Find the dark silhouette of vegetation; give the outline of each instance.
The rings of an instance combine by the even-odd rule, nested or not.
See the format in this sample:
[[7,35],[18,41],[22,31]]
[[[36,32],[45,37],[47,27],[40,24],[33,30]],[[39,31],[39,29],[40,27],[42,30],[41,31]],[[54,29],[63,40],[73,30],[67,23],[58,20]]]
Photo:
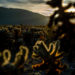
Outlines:
[[[63,7],[62,5],[62,1],[64,0],[51,0],[46,3],[51,6],[53,8],[58,7],[58,10],[55,11],[53,15],[50,16],[50,20],[48,24],[48,28],[49,28],[53,30],[50,30],[55,34],[54,36],[53,34],[52,39],[55,40],[59,39],[60,40],[60,44],[61,46],[60,50],[65,52],[65,57],[66,55],[68,59],[67,59],[70,64],[72,62],[75,63],[75,52],[74,48],[75,50],[74,44],[75,46],[75,35],[74,37],[75,33],[75,23],[73,23],[69,20],[71,19],[71,21],[74,17],[75,19],[75,13],[70,11],[71,12],[66,12],[66,10],[67,10],[71,7],[73,6],[75,9],[75,3],[70,2],[67,6]],[[57,27],[55,28],[57,29],[54,28],[52,29],[52,27]],[[48,34],[50,35],[49,32]]]
[[[65,51],[65,52],[69,52],[74,51],[73,48],[74,50],[74,45],[75,43],[73,42],[75,39],[74,40],[75,36],[74,38],[75,33],[74,29],[75,31],[75,23],[74,25],[71,21],[70,23],[70,19],[71,19],[75,18],[75,13],[70,12],[66,12],[64,11],[68,9],[72,6],[74,6],[74,3],[70,3],[65,7],[62,6],[62,0],[56,0],[58,1],[54,0],[50,0],[52,1],[48,1],[47,4],[48,4],[53,7],[53,8],[58,7],[59,9],[55,11],[53,15],[50,17],[50,21],[49,21],[48,26],[50,29],[53,25],[58,28],[55,30],[54,29],[54,33],[56,33],[55,37],[54,35],[54,40],[59,39],[60,39],[61,43],[61,49]],[[59,15],[56,17],[54,16]],[[64,37],[62,35],[63,33]],[[61,39],[60,37],[61,35]],[[59,24],[60,23],[62,24]]]
[[[20,59],[21,59],[21,60],[17,62],[15,66],[11,65],[11,62],[13,62],[15,57],[15,53],[17,53],[19,49],[20,44],[21,45],[24,45],[28,47],[29,49],[29,61],[33,61],[30,63],[33,64],[31,63],[35,61],[31,58],[33,51],[33,47],[36,41],[38,40],[42,40],[48,43],[49,43],[49,40],[51,40],[50,42],[58,40],[60,40],[60,47],[61,45],[60,49],[61,51],[59,52],[64,51],[65,54],[64,55],[67,56],[69,62],[74,62],[75,60],[75,52],[74,48],[75,50],[74,44],[75,46],[75,24],[70,21],[70,19],[71,19],[75,18],[75,13],[71,12],[67,12],[65,11],[71,7],[71,6],[75,7],[75,3],[71,3],[71,2],[65,7],[62,6],[62,0],[51,0],[46,3],[52,7],[52,8],[56,8],[57,6],[58,10],[57,10],[53,13],[54,14],[50,16],[50,18],[49,22],[47,26],[49,27],[47,28],[51,30],[46,34],[46,33],[43,32],[46,30],[42,29],[42,30],[39,28],[43,28],[45,27],[40,27],[36,29],[36,28],[33,27],[33,28],[28,27],[28,28],[22,25],[18,26],[19,25],[15,26],[7,26],[3,27],[5,26],[0,27],[0,52],[3,52],[4,49],[9,49],[11,52],[13,56],[14,57],[11,57],[10,63],[3,67],[1,66],[3,62],[3,55],[0,56],[0,73],[8,75],[22,75],[24,73],[24,69],[25,65],[29,65],[28,63],[26,64],[25,64],[24,60],[24,56],[25,52],[23,52],[23,54]],[[55,55],[58,50],[58,46],[59,46],[58,44],[55,51],[51,56],[50,53],[46,51],[42,44],[38,46],[41,48],[39,50],[36,49],[37,52],[38,50],[37,54],[39,56],[44,60],[44,63],[38,67],[34,67],[32,70],[32,68],[28,69],[31,71],[36,70],[41,70],[45,71],[47,75],[58,75],[62,74],[60,72],[64,71],[67,67],[66,65],[62,64],[62,61],[57,59],[63,56],[63,54],[59,55],[61,56],[55,57]],[[50,35],[50,37],[46,36],[47,34]],[[74,74],[75,73],[73,70],[72,74]]]

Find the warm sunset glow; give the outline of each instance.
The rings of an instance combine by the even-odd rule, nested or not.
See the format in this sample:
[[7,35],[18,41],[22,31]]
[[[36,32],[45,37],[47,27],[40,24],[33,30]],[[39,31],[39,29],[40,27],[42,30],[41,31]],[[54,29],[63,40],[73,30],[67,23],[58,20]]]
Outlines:
[[73,7],[72,7],[67,10],[64,11],[66,12],[75,12],[75,8]]
[[44,64],[44,59],[42,62],[38,64],[32,65],[32,69],[33,68],[39,67]]

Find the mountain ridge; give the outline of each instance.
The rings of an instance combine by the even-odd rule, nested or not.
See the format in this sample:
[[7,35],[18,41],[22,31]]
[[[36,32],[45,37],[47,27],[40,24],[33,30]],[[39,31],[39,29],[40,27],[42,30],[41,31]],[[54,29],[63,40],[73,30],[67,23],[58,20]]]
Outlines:
[[13,8],[8,8],[0,7],[0,25],[4,25],[13,24],[11,25],[17,24],[21,24],[34,25],[46,25],[48,22],[49,18],[40,14],[31,12],[31,11],[21,9]]

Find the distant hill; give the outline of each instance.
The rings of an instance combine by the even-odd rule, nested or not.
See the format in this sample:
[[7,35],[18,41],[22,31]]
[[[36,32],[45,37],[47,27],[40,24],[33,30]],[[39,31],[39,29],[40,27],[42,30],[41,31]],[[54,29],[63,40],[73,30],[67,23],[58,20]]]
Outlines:
[[17,24],[15,25],[19,24],[30,25],[46,25],[48,22],[49,18],[40,14],[34,13],[30,11],[20,9],[6,8],[0,7],[0,25],[4,25],[13,24],[11,25]]

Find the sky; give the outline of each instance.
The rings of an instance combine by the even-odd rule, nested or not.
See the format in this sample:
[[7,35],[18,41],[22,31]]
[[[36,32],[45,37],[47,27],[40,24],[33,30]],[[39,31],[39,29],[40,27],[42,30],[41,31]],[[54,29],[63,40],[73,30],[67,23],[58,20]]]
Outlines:
[[[43,15],[48,16],[52,13],[53,13],[54,10],[51,9],[49,5],[48,5],[45,3],[49,0],[0,0],[0,7],[12,8],[16,8],[28,10],[33,12],[38,13]],[[64,0],[64,3],[68,3],[70,1],[75,1],[75,0]]]

